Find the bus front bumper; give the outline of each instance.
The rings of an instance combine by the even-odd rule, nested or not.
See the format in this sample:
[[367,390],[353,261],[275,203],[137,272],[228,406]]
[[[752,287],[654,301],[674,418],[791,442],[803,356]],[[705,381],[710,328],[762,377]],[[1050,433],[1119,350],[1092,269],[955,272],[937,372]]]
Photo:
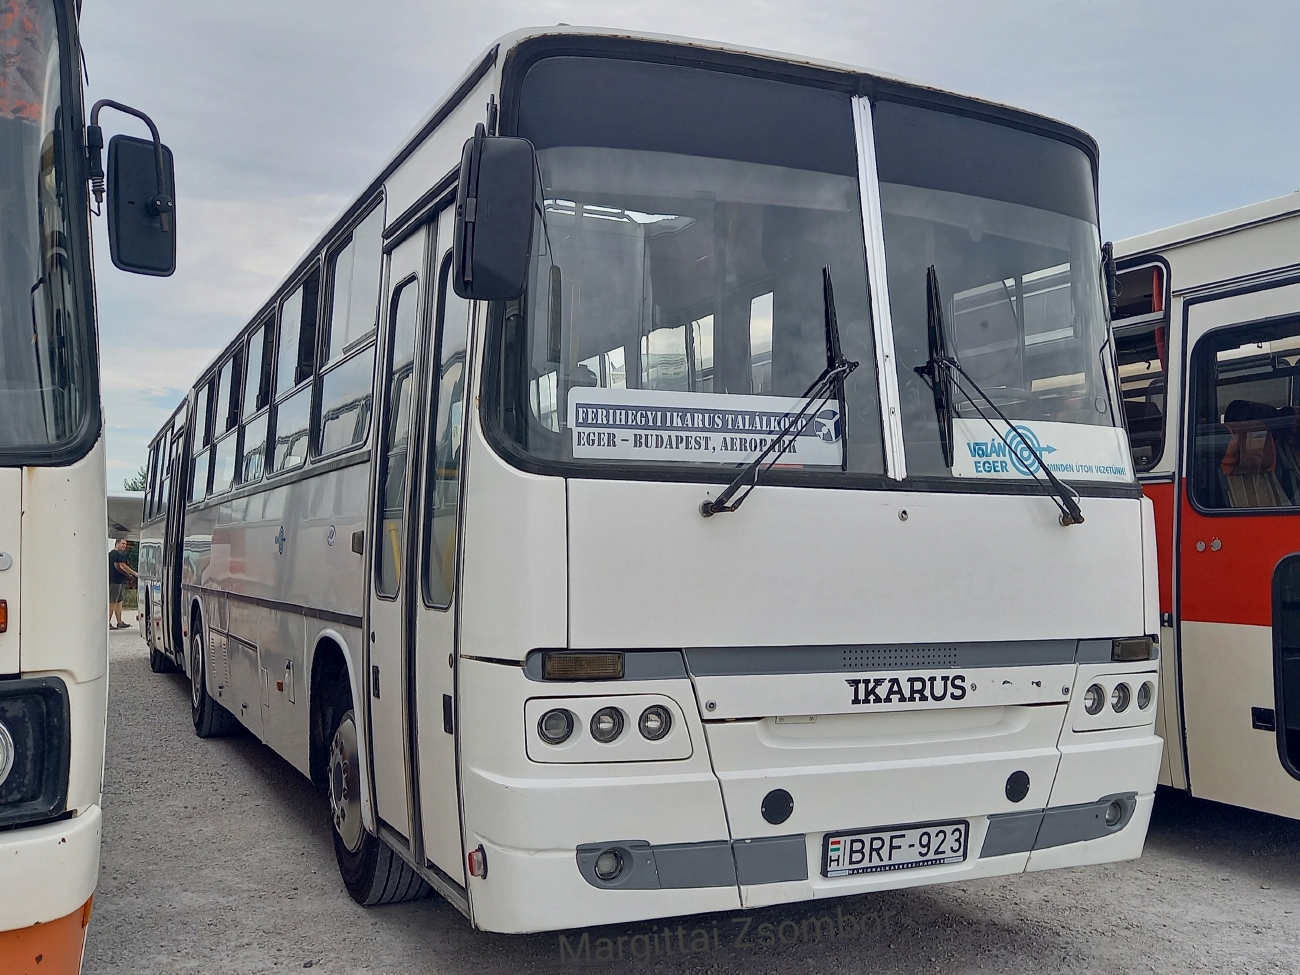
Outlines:
[[[1049,786],[1038,803],[1012,804],[973,801],[980,778],[1003,787],[1006,755],[903,770],[901,780],[887,782],[898,797],[920,794],[933,780],[947,783],[954,808],[909,819],[872,813],[871,777],[858,770],[859,783],[853,791],[863,824],[957,818],[969,822],[968,854],[962,862],[837,877],[822,876],[824,829],[792,830],[775,826],[732,833],[720,823],[714,839],[699,841],[697,828],[672,837],[674,823],[686,824],[711,803],[707,779],[690,777],[667,784],[675,794],[665,802],[663,780],[626,776],[605,785],[587,780],[501,780],[471,773],[468,795],[492,792],[499,808],[527,806],[521,821],[557,824],[589,834],[573,847],[545,848],[529,835],[522,844],[503,843],[490,833],[471,834],[487,855],[488,877],[470,879],[474,923],[487,930],[517,933],[571,928],[820,900],[883,890],[1130,859],[1141,854],[1154,801],[1154,785],[1162,744],[1158,737],[1140,732],[1133,737],[1058,749],[1045,778]],[[595,859],[604,848],[616,848],[627,872],[616,883],[604,884],[593,873]],[[848,770],[802,769],[806,792],[820,781],[834,785]],[[769,788],[783,770],[754,770],[752,776]],[[1106,812],[1113,802],[1122,811],[1118,821],[1107,827]],[[745,817],[729,807],[732,827]],[[638,838],[657,833],[662,839],[647,842]]]
[[[70,917],[90,916],[87,905],[95,889],[99,865],[102,816],[100,805],[91,805],[77,816],[40,826],[15,828],[0,833],[0,933],[0,971],[27,971],[27,967],[9,968],[17,944],[31,944],[30,938],[72,938]],[[79,929],[74,938],[79,959],[84,930]],[[44,961],[38,971],[49,971]]]

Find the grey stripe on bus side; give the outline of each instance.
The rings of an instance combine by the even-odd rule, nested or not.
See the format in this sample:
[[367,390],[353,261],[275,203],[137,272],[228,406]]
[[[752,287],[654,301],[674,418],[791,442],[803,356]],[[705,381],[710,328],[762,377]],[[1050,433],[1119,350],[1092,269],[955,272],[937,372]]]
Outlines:
[[191,583],[183,583],[182,589],[201,594],[220,597],[261,607],[273,609],[323,621],[360,628],[364,624],[361,616],[311,607],[301,604],[201,586]]
[[[808,880],[806,839],[803,833],[785,836],[654,845],[642,840],[630,840],[583,844],[576,847],[576,863],[581,874],[591,885],[604,889],[685,889],[773,883]],[[616,851],[623,862],[621,871],[613,880],[605,881],[596,876],[595,865],[601,853]]]
[[[981,858],[1040,850],[1108,836],[1125,828],[1131,820],[1136,808],[1136,792],[1106,796],[1094,802],[1044,809],[993,815],[988,818],[988,827],[980,854]],[[1105,815],[1112,803],[1118,803],[1122,811],[1119,819],[1114,825],[1106,824]]]

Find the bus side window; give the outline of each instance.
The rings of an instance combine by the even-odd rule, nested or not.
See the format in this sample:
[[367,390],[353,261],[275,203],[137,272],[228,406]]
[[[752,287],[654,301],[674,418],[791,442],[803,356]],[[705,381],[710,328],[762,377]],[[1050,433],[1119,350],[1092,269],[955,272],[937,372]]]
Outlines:
[[1149,264],[1120,273],[1118,278],[1119,298],[1114,323],[1115,345],[1122,399],[1135,469],[1139,472],[1151,471],[1159,462],[1163,452],[1167,397],[1168,322],[1165,310],[1165,271],[1161,264]]
[[306,459],[310,428],[312,392],[310,384],[298,387],[313,375],[316,358],[315,349],[320,271],[317,266],[281,305],[279,343],[276,360],[274,438],[270,460],[270,471],[274,473],[302,466]]
[[1167,326],[1160,322],[1144,326],[1116,329],[1115,340],[1121,396],[1126,417],[1135,469],[1140,472],[1151,471],[1160,460],[1163,450],[1166,410],[1166,347]]
[[417,329],[419,298],[418,281],[413,278],[402,283],[392,303],[390,362],[386,383],[386,428],[383,432],[377,487],[380,508],[376,550],[376,593],[391,598],[399,592],[406,527],[406,506],[410,424],[414,391],[413,368]]
[[326,346],[324,362],[332,363],[374,331],[378,313],[379,293],[382,277],[382,236],[384,212],[381,204],[375,207],[355,228],[347,242],[335,252],[331,260],[330,307],[327,332],[323,340]]
[[261,412],[270,404],[274,338],[274,317],[262,322],[250,335],[244,357],[245,366],[242,393],[242,411],[243,427],[236,476],[237,483],[244,484],[255,482],[261,478],[265,466],[266,440],[269,412]]
[[146,480],[144,521],[152,520],[154,510],[154,502],[157,486],[157,472],[158,444],[154,443],[150,447],[146,469],[147,473]]
[[465,383],[465,366],[470,302],[456,295],[450,286],[451,254],[444,258],[439,284],[438,353],[435,386],[434,422],[429,439],[429,463],[425,479],[425,523],[423,545],[423,593],[426,603],[437,608],[449,608],[454,594],[456,544]]
[[1192,354],[1193,403],[1190,430],[1192,441],[1191,495],[1201,509],[1292,509],[1300,503],[1300,390],[1295,378],[1300,372],[1300,326],[1295,323],[1233,330],[1204,339]]
[[315,361],[315,343],[318,312],[318,297],[320,272],[318,266],[282,303],[280,313],[280,339],[277,357],[275,395],[282,398],[313,374]]

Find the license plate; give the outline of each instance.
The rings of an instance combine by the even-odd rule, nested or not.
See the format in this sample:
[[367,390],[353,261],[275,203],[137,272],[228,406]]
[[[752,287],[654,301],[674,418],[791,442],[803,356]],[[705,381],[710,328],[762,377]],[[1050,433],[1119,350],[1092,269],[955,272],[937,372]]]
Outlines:
[[962,862],[966,859],[970,825],[966,820],[885,829],[843,832],[826,835],[823,842],[822,876],[830,878]]

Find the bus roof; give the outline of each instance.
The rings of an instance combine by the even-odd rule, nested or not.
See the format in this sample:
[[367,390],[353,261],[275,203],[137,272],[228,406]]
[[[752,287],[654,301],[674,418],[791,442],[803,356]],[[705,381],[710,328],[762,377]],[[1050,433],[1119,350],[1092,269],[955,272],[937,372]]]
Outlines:
[[1168,250],[1300,214],[1300,190],[1284,196],[1197,219],[1116,242],[1115,253],[1117,258]]

